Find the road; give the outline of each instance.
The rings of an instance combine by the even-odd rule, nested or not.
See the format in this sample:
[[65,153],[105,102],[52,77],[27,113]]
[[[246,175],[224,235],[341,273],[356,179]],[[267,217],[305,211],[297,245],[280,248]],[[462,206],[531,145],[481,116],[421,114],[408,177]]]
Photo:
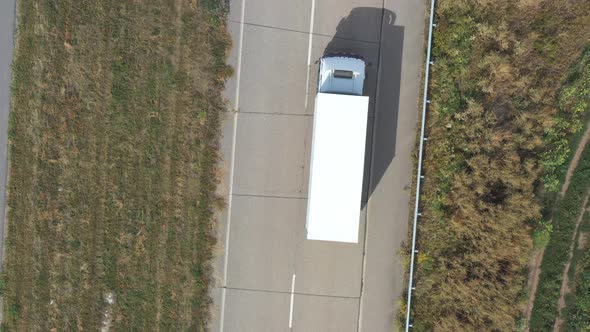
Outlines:
[[[411,156],[415,142],[424,34],[425,2],[412,0],[300,0],[231,0],[229,26],[234,45],[229,61],[236,73],[227,83],[226,94],[235,111],[227,113],[222,140],[223,176],[220,194],[227,198],[227,207],[219,217],[219,254],[215,266],[217,278],[212,294],[215,303],[211,331],[344,331],[392,331],[399,300],[405,286],[401,260],[397,253],[407,237],[412,169]],[[370,98],[365,177],[359,243],[353,244],[306,240],[304,227],[318,58],[330,51],[354,52],[363,56],[369,64],[365,92]]]
[[[2,221],[0,228],[0,248],[4,248],[3,247],[5,216],[5,207],[6,197],[5,193],[7,176],[7,137],[8,117],[10,106],[10,95],[11,73],[10,67],[12,60],[14,41],[15,7],[15,0],[4,0],[0,2],[0,217]],[[0,249],[0,271],[2,270],[3,254],[3,250]]]

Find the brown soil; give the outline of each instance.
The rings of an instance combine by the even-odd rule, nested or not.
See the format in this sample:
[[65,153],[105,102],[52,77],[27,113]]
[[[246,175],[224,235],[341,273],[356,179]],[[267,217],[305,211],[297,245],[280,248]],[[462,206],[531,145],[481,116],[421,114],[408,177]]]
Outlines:
[[569,250],[568,260],[564,268],[563,274],[563,279],[560,291],[560,297],[558,301],[558,316],[554,326],[554,332],[558,332],[564,320],[561,317],[561,310],[566,306],[565,300],[565,296],[570,292],[568,275],[571,262],[574,253],[574,249],[576,237],[578,230],[583,218],[586,208],[590,194],[590,191],[586,196],[582,205],[571,240]]
[[[529,332],[529,328],[528,325],[532,311],[540,274],[540,264],[541,264],[544,252],[544,247],[533,253],[533,254],[529,264],[529,277],[527,282],[527,286],[529,295],[525,313],[525,321],[526,323],[525,332]],[[590,124],[588,124],[583,136],[579,143],[574,156],[569,166],[566,174],[566,178],[562,186],[560,193],[560,197],[563,197],[569,186],[573,173],[577,167],[583,151],[590,138]],[[561,324],[559,317],[556,323]],[[565,266],[569,271],[569,263]],[[566,281],[567,277],[563,279]],[[574,241],[570,244],[573,245]]]
[[527,285],[529,292],[529,298],[527,304],[525,313],[525,317],[527,325],[524,331],[529,332],[528,323],[531,315],[537,288],[539,280],[540,271],[540,265],[543,259],[544,252],[544,248],[541,248],[533,253],[532,259],[529,263],[529,275]]
[[581,251],[585,249],[588,241],[588,237],[589,233],[587,232],[584,232],[580,233],[578,241],[578,250]]

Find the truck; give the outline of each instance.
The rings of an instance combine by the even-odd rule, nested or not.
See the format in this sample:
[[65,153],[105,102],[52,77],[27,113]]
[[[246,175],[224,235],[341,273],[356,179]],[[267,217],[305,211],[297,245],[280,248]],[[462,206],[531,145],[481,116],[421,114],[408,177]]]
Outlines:
[[366,65],[363,57],[347,54],[327,54],[320,59],[318,89],[315,101],[306,221],[307,240],[314,240],[358,243],[364,168],[367,123],[368,117],[369,97],[363,95]]

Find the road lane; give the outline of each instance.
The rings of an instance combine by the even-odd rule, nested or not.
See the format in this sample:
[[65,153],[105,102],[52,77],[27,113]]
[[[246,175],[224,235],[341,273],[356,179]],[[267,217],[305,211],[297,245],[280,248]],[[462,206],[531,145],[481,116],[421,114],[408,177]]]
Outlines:
[[310,295],[296,295],[293,317],[293,331],[304,332],[324,332],[328,331],[349,332],[353,332],[357,331],[357,316],[359,308],[359,303],[357,298],[334,297]]
[[304,104],[307,63],[306,57],[308,44],[308,39],[305,33],[270,28],[254,25],[244,25],[244,39],[241,68],[240,99],[239,111],[243,113],[301,114],[305,114]]
[[[411,153],[414,143],[422,48],[423,4],[410,0],[387,1],[377,0],[308,0],[295,2],[286,0],[232,0],[229,26],[235,45],[228,62],[240,73],[228,80],[226,95],[233,106],[238,94],[237,113],[228,112],[222,144],[224,177],[219,190],[232,203],[219,216],[220,255],[216,265],[218,281],[212,292],[215,304],[211,331],[390,331],[404,284],[400,258],[396,254],[407,233],[409,193],[407,189],[411,178]],[[358,245],[306,240],[304,227],[312,124],[317,75],[317,61],[324,53],[332,51],[348,51],[363,55],[369,64],[365,92],[371,99],[368,134],[363,208]]]
[[[359,228],[359,244],[337,242],[315,241],[306,240],[304,227],[299,227],[302,231],[295,254],[296,259],[295,272],[297,274],[296,293],[338,297],[346,297],[358,299],[360,295],[361,287],[362,265],[363,245],[366,211],[362,210]],[[298,224],[305,223],[305,214]]]
[[248,332],[277,332],[288,331],[290,298],[290,294],[255,290],[228,289],[227,293],[225,317],[229,318],[225,322],[224,327],[224,331]]
[[[230,251],[227,282],[231,287],[247,289],[262,289],[277,292],[290,292],[292,282],[293,266],[295,262],[295,251],[300,231],[297,223],[305,214],[305,200],[258,197],[236,196],[234,200]],[[259,231],[264,230],[273,236],[265,236]],[[286,222],[276,222],[284,218]]]
[[289,30],[303,32],[307,32],[310,20],[312,0],[285,1],[283,0],[274,1],[270,0],[247,0],[245,11],[245,22],[273,28],[273,30]]
[[313,118],[305,116],[240,113],[237,128],[238,133],[236,143],[233,190],[234,195],[242,195],[293,198],[305,198],[307,193],[307,182],[308,174],[306,174],[308,145],[303,137],[305,133],[311,132]]
[[[0,2],[0,217],[2,221],[2,225],[0,228],[0,248],[3,248],[6,202],[6,198],[7,162],[7,138],[8,120],[10,105],[10,95],[11,73],[10,67],[12,60],[14,41],[15,7],[15,0],[4,0]],[[0,252],[0,271],[2,270],[3,254],[3,249]]]
[[368,204],[368,226],[366,244],[365,283],[361,306],[361,331],[389,331],[394,322],[399,307],[398,302],[406,285],[401,262],[397,256],[393,256],[407,239],[411,180],[413,171],[411,158],[415,145],[416,127],[422,63],[426,4],[421,1],[396,1],[386,0],[385,5],[386,13],[383,22],[379,84],[375,120],[375,130],[370,189],[370,196]]
[[341,38],[341,39],[379,43],[380,37],[381,20],[383,4],[383,0],[316,0],[316,12],[315,31],[316,35],[320,35]]

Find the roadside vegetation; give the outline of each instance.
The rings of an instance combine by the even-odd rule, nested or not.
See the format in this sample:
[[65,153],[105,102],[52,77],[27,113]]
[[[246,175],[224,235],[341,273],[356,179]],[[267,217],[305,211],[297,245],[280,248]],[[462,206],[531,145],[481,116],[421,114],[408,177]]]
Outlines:
[[224,58],[230,43],[225,30],[226,7],[221,0],[138,1],[20,0],[18,4],[18,32],[13,69],[12,108],[9,133],[10,157],[8,228],[2,289],[4,298],[2,331],[136,331],[159,330],[165,331],[206,330],[209,316],[209,290],[214,227],[214,208],[222,202],[214,195],[217,182],[218,135],[224,103],[220,94],[229,71]]
[[[574,255],[575,246],[571,246],[573,237],[575,243],[578,220],[581,219],[588,204],[588,197],[590,193],[590,146],[587,146],[572,177],[572,181],[565,195],[556,205],[552,220],[552,232],[544,253],[541,269],[540,276],[529,326],[531,331],[552,331],[559,314],[558,309],[558,303],[564,279],[564,269],[567,263],[569,272],[575,271],[575,264],[571,264],[570,254]],[[568,279],[565,283],[572,284],[572,278]]]
[[437,5],[430,90],[430,100],[424,167],[425,177],[422,196],[422,215],[419,225],[415,299],[412,303],[413,326],[415,331],[509,331],[521,329],[524,325],[522,316],[527,297],[526,289],[527,267],[535,238],[542,245],[558,227],[549,223],[547,206],[553,204],[571,154],[571,138],[582,130],[588,105],[588,94],[574,73],[584,63],[590,36],[590,8],[586,0],[496,1],[472,0],[440,0]]
[[[547,243],[540,268],[539,282],[534,299],[534,303],[529,324],[531,331],[549,331],[553,330],[556,320],[565,318],[560,307],[569,302],[570,296],[565,297],[566,303],[560,304],[564,297],[563,293],[575,285],[577,280],[574,276],[579,257],[583,248],[577,249],[576,244],[580,231],[584,226],[578,226],[583,222],[582,218],[588,205],[588,198],[590,194],[590,145],[583,147],[579,160],[571,161],[576,164],[566,191],[562,197],[558,197],[555,204],[546,206],[547,216],[551,221],[551,231],[547,238]],[[559,94],[559,100],[581,110],[580,113],[590,110],[590,47],[584,53],[581,59],[571,72]],[[556,173],[561,173],[560,179],[564,178],[563,172],[564,166]],[[575,137],[570,141],[578,142],[580,137]],[[568,146],[568,142],[564,142],[563,146]],[[563,326],[561,320],[559,325]]]
[[572,280],[571,292],[566,298],[566,306],[565,311],[562,315],[564,320],[563,327],[563,331],[588,331],[590,328],[590,251],[588,247],[590,238],[590,213],[586,212],[585,218],[580,228],[572,265],[570,281]]

